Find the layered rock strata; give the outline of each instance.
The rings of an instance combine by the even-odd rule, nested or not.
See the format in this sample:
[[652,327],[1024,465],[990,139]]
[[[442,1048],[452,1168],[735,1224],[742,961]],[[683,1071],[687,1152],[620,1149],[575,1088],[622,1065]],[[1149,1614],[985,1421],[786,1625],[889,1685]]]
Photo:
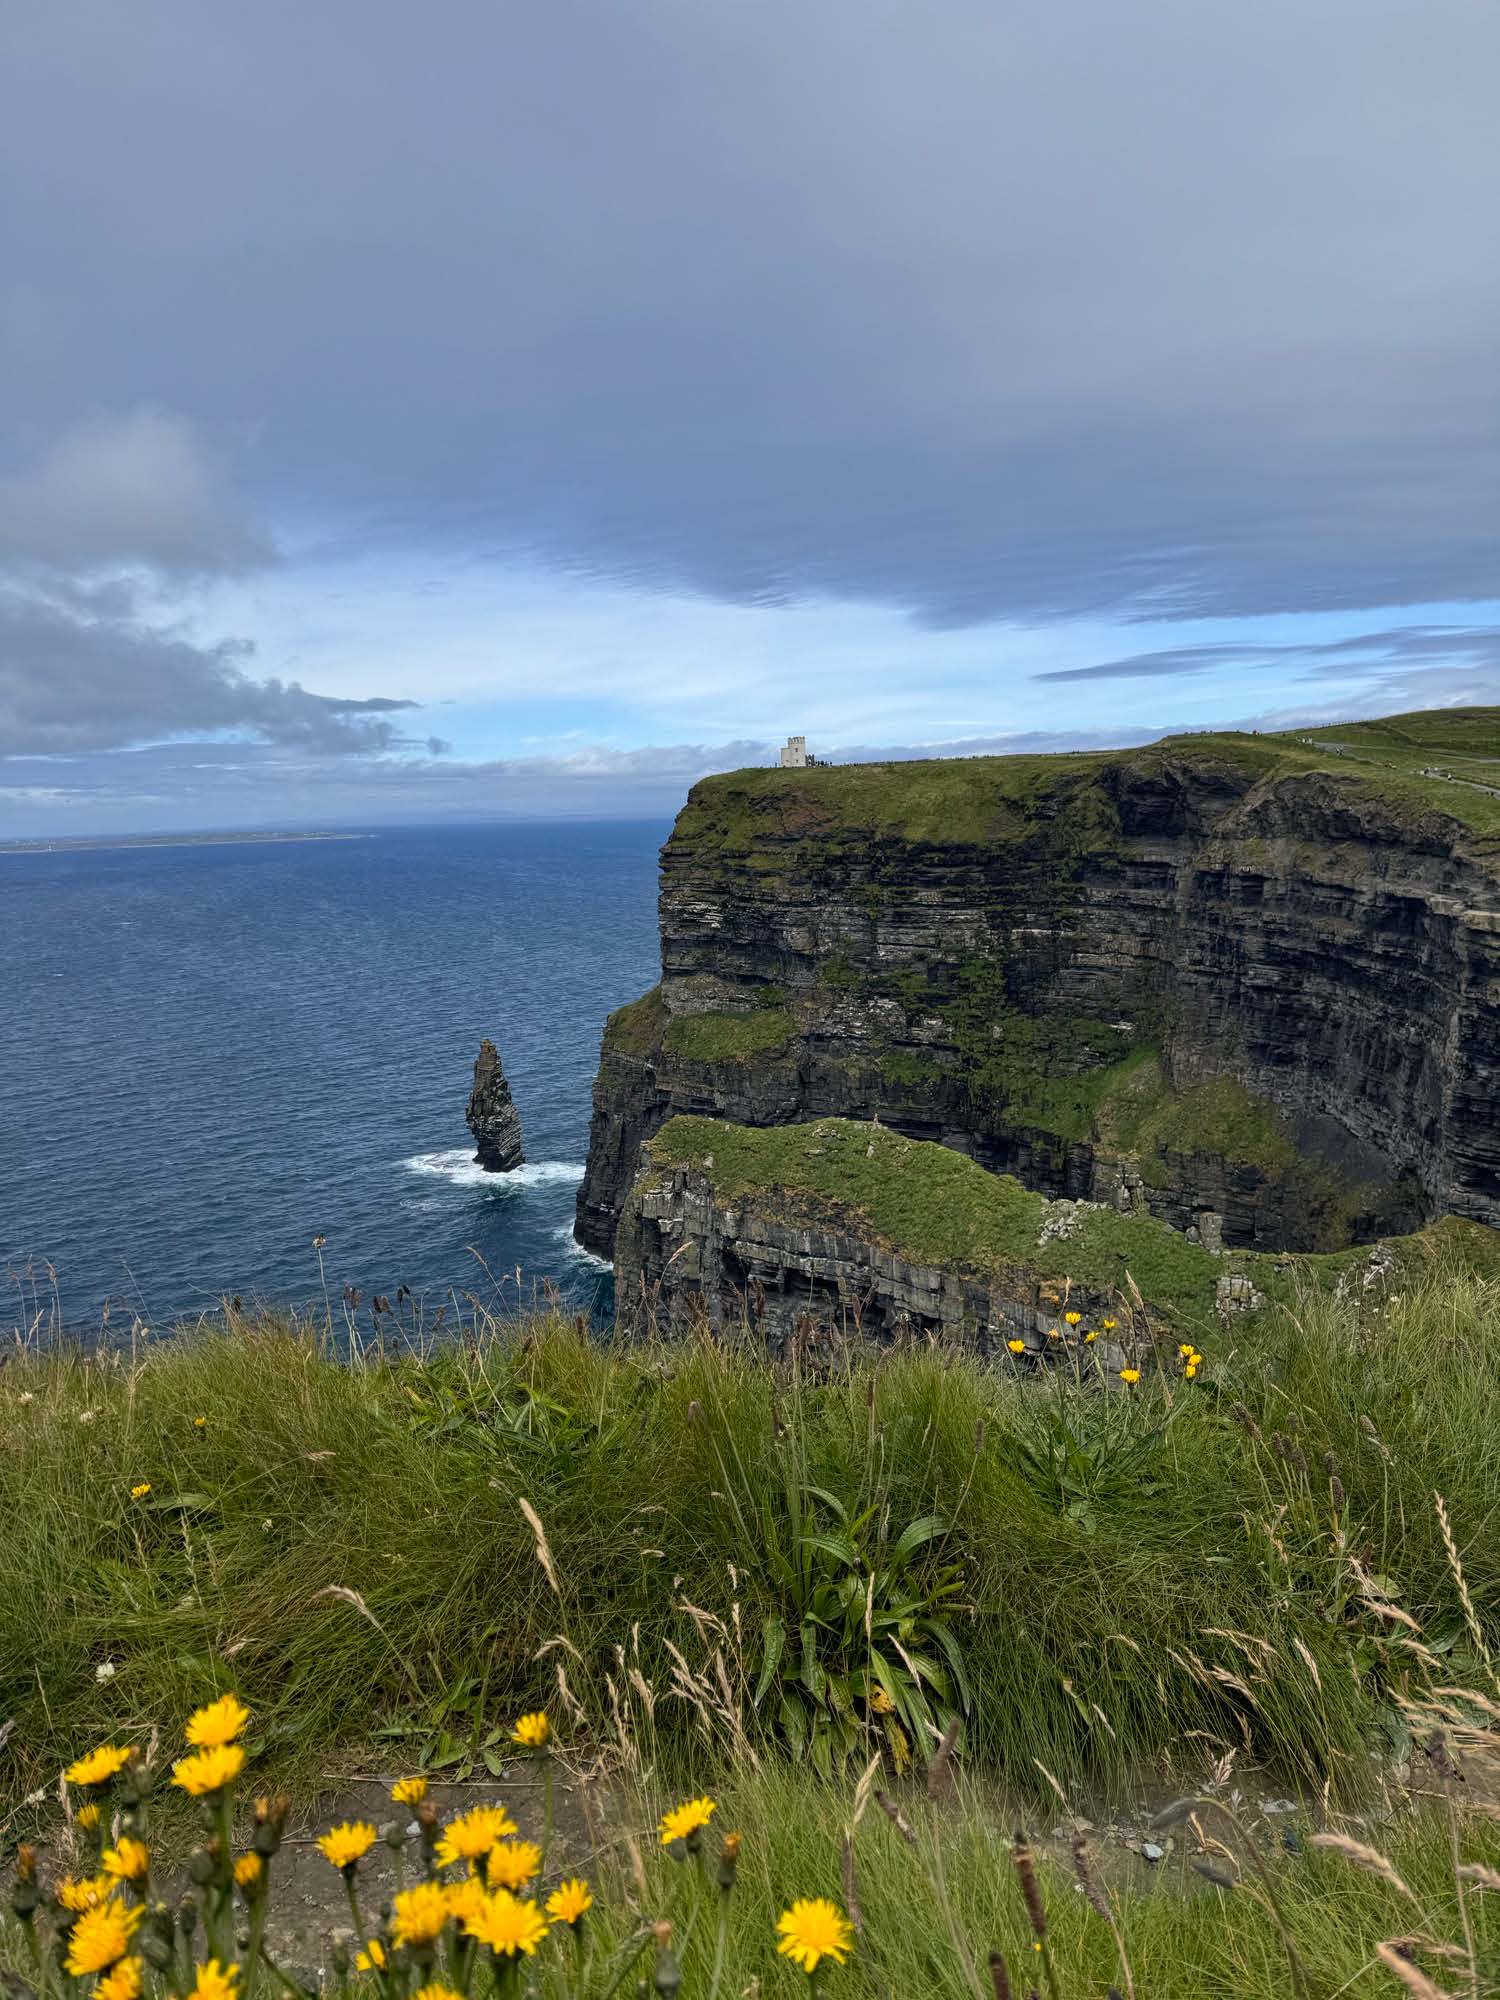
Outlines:
[[507,1173],[524,1163],[522,1128],[495,1044],[485,1037],[474,1066],[472,1090],[466,1108],[466,1122],[476,1142],[475,1162],[489,1172]]
[[577,1234],[607,1256],[644,1141],[678,1112],[766,1127],[827,1116],[870,1119],[952,1148],[1046,1193],[1158,1217],[1214,1246],[1334,1248],[1450,1213],[1500,1223],[1500,1129],[1492,1112],[1500,1065],[1500,876],[1494,845],[1408,787],[1341,770],[1293,769],[1266,739],[1190,739],[1109,755],[734,773],[696,786],[661,857],[661,987],[611,1018],[604,1040]]

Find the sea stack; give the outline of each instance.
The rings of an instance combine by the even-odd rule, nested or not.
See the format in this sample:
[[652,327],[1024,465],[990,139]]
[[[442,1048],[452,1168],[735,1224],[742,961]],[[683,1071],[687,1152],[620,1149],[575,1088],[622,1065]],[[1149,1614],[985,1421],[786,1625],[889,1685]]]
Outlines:
[[495,1044],[485,1037],[474,1066],[473,1085],[466,1109],[466,1122],[477,1144],[475,1160],[486,1172],[505,1173],[521,1165],[524,1159],[521,1125]]

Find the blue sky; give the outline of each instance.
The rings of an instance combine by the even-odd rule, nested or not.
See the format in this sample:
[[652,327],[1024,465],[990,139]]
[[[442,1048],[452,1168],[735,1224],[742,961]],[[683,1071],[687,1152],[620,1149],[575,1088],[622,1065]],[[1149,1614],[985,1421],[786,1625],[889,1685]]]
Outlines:
[[704,8],[700,0],[439,1],[419,17],[390,0],[207,13],[183,0],[23,0],[7,13],[0,99],[0,433],[0,833],[42,834],[484,815],[669,813],[702,772],[766,758],[789,729],[842,756],[1081,745],[1500,698],[1499,149],[1488,88],[1500,59],[1500,16],[1462,1],[1271,0],[1247,16],[1175,0],[909,4],[885,0]]

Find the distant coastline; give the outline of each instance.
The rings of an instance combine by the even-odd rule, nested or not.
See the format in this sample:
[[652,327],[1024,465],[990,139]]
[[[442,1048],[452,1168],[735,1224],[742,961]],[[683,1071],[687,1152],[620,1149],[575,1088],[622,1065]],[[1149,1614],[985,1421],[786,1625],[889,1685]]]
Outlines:
[[120,836],[66,837],[43,840],[39,838],[0,840],[0,854],[23,854],[218,845],[229,844],[269,844],[361,840],[374,837],[369,832],[243,832]]

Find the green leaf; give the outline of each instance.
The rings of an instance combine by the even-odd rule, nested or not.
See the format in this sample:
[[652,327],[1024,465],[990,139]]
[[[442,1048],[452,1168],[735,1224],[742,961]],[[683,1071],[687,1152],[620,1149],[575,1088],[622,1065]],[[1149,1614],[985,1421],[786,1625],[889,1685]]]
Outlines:
[[763,1630],[763,1647],[761,1668],[753,1698],[753,1706],[759,1708],[775,1677],[784,1649],[786,1638],[786,1626],[780,1618],[772,1614],[765,1619]]

